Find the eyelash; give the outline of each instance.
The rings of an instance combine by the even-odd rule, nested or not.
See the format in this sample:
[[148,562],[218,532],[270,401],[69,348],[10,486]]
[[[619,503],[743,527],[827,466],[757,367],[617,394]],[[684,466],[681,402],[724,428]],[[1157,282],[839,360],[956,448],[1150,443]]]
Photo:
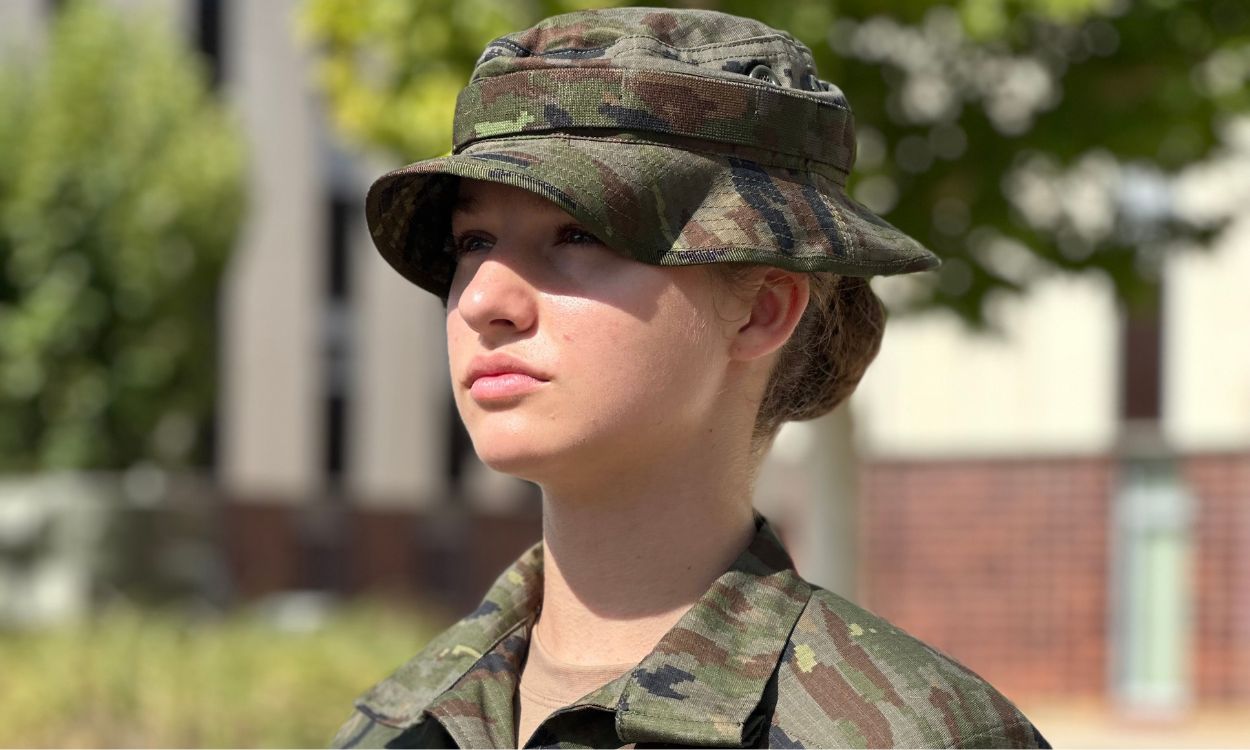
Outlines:
[[[594,234],[580,227],[573,225],[567,225],[560,228],[559,233],[560,243],[583,244],[593,244],[598,245],[603,243]],[[465,246],[473,240],[484,240],[479,234],[471,231],[463,234],[452,236],[452,243],[454,254],[457,259],[474,251]],[[575,234],[582,239],[572,240],[568,239]]]
[[453,235],[452,242],[455,257],[459,258],[467,254],[472,251],[465,247],[466,243],[476,240],[481,240],[482,238],[475,234],[465,234],[463,235]]

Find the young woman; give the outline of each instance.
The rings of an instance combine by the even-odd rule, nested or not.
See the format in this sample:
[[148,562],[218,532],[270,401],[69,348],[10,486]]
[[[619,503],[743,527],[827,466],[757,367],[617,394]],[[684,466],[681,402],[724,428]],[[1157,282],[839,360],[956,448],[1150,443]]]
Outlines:
[[856,605],[803,580],[752,498],[756,472],[782,422],[820,416],[849,397],[880,345],[885,313],[865,277],[936,268],[932,253],[848,198],[843,188],[855,151],[850,113],[841,91],[816,76],[809,51],[788,35],[754,21],[706,11],[629,8],[560,15],[488,45],[458,103],[453,154],[385,174],[370,190],[366,211],[376,245],[398,272],[447,303],[446,331],[455,401],[480,458],[491,467],[539,484],[543,498],[543,538],[501,575],[478,608],[364,696],[333,742],[342,747],[834,747],[1047,747],[1044,739],[1012,703],[966,668]]

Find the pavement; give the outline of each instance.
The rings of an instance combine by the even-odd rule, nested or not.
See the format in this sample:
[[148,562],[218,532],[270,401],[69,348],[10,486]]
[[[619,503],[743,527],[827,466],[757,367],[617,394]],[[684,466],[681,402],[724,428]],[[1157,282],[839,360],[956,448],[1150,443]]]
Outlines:
[[1172,713],[1133,714],[1101,702],[1033,703],[1018,700],[1017,704],[1055,748],[1250,748],[1250,704],[1238,706],[1201,707]]

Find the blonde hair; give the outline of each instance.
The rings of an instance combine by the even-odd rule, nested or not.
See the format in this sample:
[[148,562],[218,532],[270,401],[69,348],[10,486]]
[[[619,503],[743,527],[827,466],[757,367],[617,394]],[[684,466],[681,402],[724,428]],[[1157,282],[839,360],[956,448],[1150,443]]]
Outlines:
[[[879,351],[888,312],[865,278],[842,276],[828,272],[810,272],[809,301],[795,329],[775,360],[757,414],[751,440],[752,454],[759,460],[768,450],[784,422],[811,420],[829,413],[852,394]],[[753,265],[724,263],[707,266],[730,289],[740,293]]]

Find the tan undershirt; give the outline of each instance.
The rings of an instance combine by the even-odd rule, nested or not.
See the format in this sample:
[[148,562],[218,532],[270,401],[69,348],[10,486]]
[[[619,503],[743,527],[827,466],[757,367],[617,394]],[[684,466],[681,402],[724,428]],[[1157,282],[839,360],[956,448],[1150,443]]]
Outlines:
[[529,651],[518,685],[518,720],[517,747],[521,748],[535,730],[551,713],[572,703],[635,667],[636,663],[601,665],[580,665],[558,660],[547,651],[539,638],[537,628],[532,628]]

